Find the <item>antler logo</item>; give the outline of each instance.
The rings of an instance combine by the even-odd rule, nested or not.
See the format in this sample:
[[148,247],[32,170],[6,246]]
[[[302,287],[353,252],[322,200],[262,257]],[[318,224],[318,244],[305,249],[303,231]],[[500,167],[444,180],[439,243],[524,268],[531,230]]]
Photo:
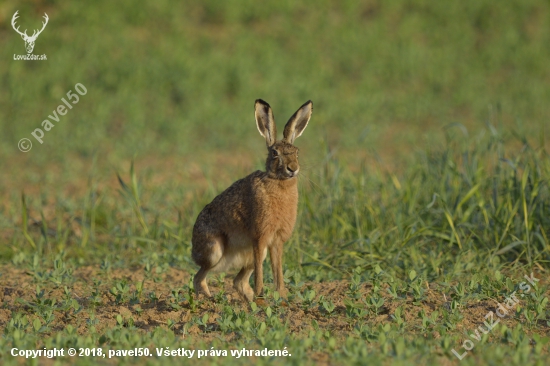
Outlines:
[[32,53],[37,38],[47,25],[49,19],[46,12],[44,16],[45,21],[43,24],[42,29],[38,30],[34,30],[32,36],[28,36],[26,32],[27,30],[23,32],[19,31],[19,26],[16,27],[16,20],[18,17],[18,10],[13,16],[11,23],[13,28],[17,33],[21,35],[25,43],[25,47],[28,54]]

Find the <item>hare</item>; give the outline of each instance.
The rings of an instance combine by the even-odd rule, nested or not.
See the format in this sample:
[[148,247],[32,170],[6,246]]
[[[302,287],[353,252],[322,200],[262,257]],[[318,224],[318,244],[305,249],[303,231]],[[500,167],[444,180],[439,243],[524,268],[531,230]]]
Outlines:
[[[265,139],[267,147],[266,172],[257,171],[235,182],[218,196],[200,212],[195,223],[192,236],[192,258],[201,267],[193,279],[196,294],[203,293],[211,297],[206,278],[209,271],[222,272],[234,268],[240,269],[233,282],[234,288],[245,300],[252,301],[255,295],[261,297],[263,286],[263,263],[269,249],[272,265],[272,270],[276,289],[282,296],[287,295],[284,286],[282,266],[283,244],[290,238],[296,221],[298,199],[297,176],[299,172],[298,148],[293,145],[295,139],[301,135],[307,126],[312,114],[312,102],[308,101],[299,108],[289,120],[284,129],[282,140],[276,141],[276,127],[272,110],[268,102],[258,99],[255,103],[255,117],[258,130]],[[250,287],[249,279],[253,271],[255,275],[255,291]]]

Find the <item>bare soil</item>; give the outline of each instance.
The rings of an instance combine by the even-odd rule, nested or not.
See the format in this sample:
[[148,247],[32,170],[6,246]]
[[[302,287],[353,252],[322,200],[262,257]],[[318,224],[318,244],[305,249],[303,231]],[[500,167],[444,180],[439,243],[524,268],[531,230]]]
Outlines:
[[[77,316],[71,316],[70,312],[63,314],[56,313],[56,317],[52,325],[52,332],[63,330],[69,324],[76,328],[79,334],[85,334],[90,330],[86,321],[92,308],[98,322],[95,326],[98,333],[117,325],[116,317],[120,314],[125,319],[132,317],[135,325],[140,331],[147,332],[158,326],[166,326],[169,319],[175,322],[174,331],[180,331],[194,317],[209,313],[208,323],[213,325],[215,330],[219,308],[214,299],[203,299],[194,313],[186,302],[181,302],[181,310],[175,310],[169,305],[171,291],[188,283],[191,276],[188,272],[172,268],[152,280],[145,280],[141,304],[129,305],[128,301],[116,305],[115,298],[109,291],[117,281],[126,280],[130,287],[129,295],[135,290],[135,283],[144,280],[143,270],[115,269],[105,272],[96,267],[88,266],[74,269],[72,282],[61,286],[51,285],[41,285],[45,292],[45,298],[54,298],[60,301],[64,296],[65,285],[70,291],[72,296],[85,310]],[[307,287],[315,290],[317,298],[322,295],[337,305],[332,315],[328,315],[324,310],[314,307],[304,309],[298,301],[284,302],[284,321],[288,320],[290,331],[297,334],[307,332],[312,329],[312,321],[316,320],[322,329],[330,330],[333,335],[339,338],[348,336],[354,325],[345,315],[344,299],[348,290],[349,281],[336,281],[304,284],[303,292]],[[24,302],[34,303],[36,298],[36,283],[32,275],[27,271],[9,266],[1,266],[0,271],[0,319],[0,328],[4,328],[14,312],[30,314],[34,313]],[[412,299],[395,300],[384,291],[379,292],[386,300],[378,316],[372,316],[368,321],[374,324],[392,322],[391,315],[399,305],[404,307],[404,317],[407,325],[419,323],[418,312],[423,309],[428,316],[434,311],[450,306],[451,296],[440,291],[438,285],[426,283],[427,289],[427,299],[419,305],[414,305]],[[474,330],[485,321],[485,315],[490,311],[495,311],[496,299],[492,301],[482,301],[470,303],[460,309],[463,319],[459,322],[457,331],[461,333],[467,330]],[[227,276],[223,285],[227,302],[237,310],[249,311],[249,305],[243,302],[231,285],[231,277]],[[201,337],[206,342],[216,337],[220,337],[220,332],[203,332],[196,324],[187,329],[188,334]],[[90,303],[93,290],[99,290],[101,300],[99,305],[94,306]],[[515,327],[519,321],[507,316],[500,321],[510,328]],[[221,284],[211,277],[209,285],[214,294],[221,290]],[[371,290],[371,285],[365,282],[361,292],[365,297]],[[550,329],[541,324],[537,330],[550,335]],[[146,296],[153,291],[158,296],[158,301],[152,301]],[[438,338],[439,334],[433,333],[431,337]],[[260,298],[258,306],[265,305]]]

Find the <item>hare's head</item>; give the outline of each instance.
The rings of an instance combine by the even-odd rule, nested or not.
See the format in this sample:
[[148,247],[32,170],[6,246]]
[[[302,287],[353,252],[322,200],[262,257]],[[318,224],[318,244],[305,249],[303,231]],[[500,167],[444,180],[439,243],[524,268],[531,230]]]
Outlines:
[[258,129],[261,135],[265,137],[268,153],[266,163],[266,171],[270,178],[283,180],[292,178],[297,176],[299,169],[298,155],[299,149],[293,145],[294,140],[301,135],[307,126],[312,114],[312,102],[308,101],[297,110],[289,120],[285,126],[282,140],[277,141],[276,136],[277,136],[276,127],[272,110],[268,103],[258,98],[255,103],[255,117]]

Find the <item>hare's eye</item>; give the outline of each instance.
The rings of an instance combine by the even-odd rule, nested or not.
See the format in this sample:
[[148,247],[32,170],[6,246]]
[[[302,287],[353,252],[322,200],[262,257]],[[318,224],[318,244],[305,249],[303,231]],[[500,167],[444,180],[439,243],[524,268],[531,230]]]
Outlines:
[[278,157],[278,152],[275,150],[273,150],[272,153],[273,157]]

